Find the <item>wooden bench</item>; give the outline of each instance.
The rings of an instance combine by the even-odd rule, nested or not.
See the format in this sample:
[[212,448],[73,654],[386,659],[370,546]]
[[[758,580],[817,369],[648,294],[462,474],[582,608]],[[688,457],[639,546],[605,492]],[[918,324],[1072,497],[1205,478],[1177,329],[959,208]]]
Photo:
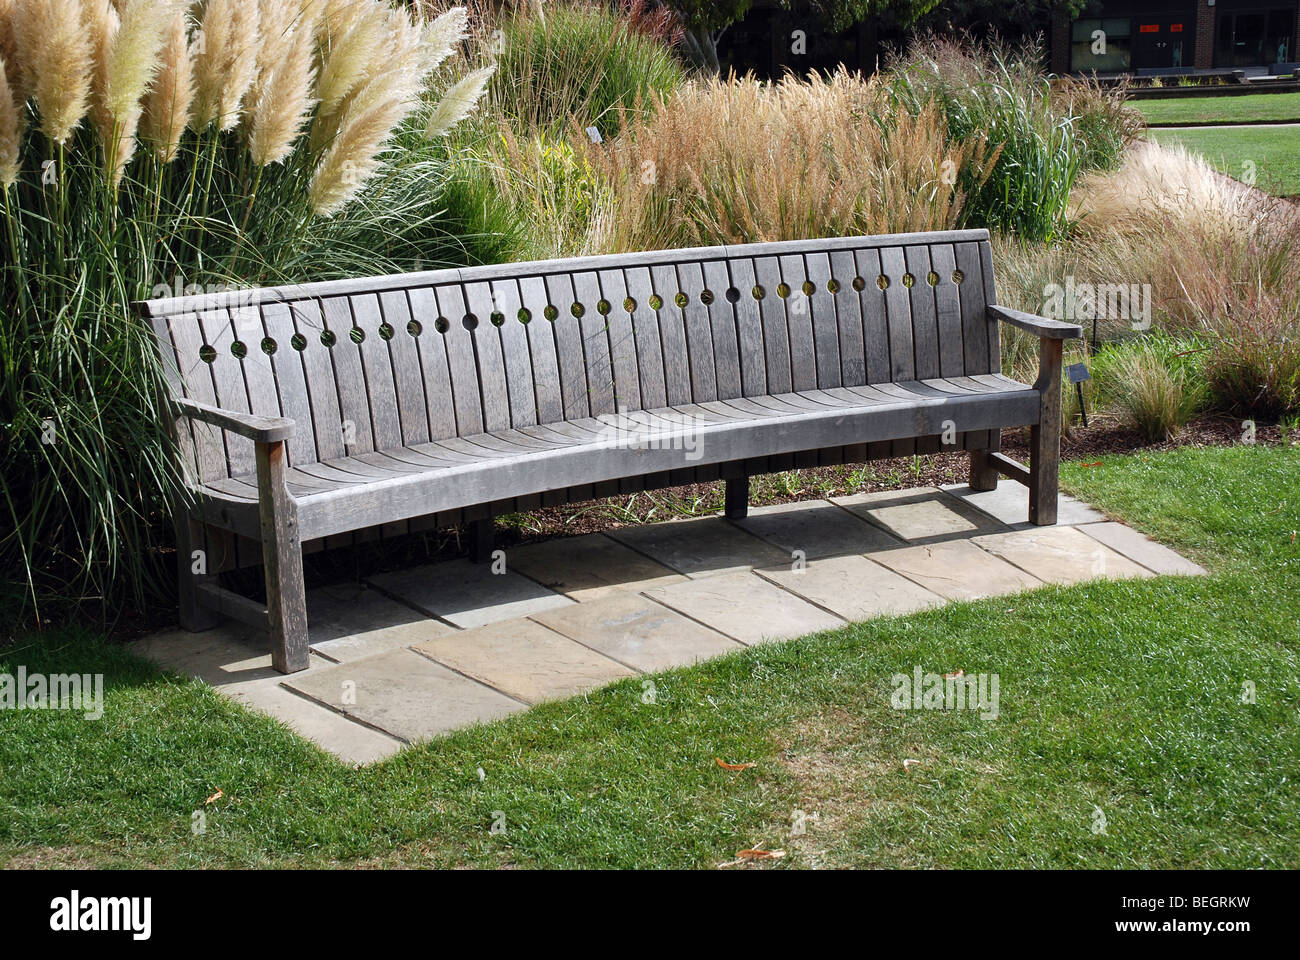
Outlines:
[[[397,532],[446,523],[469,523],[474,556],[490,553],[492,516],[546,505],[707,480],[725,480],[727,516],[744,516],[750,476],[773,471],[950,450],[969,450],[971,487],[991,490],[1001,473],[1029,486],[1031,522],[1056,522],[1062,343],[1080,328],[998,307],[987,231],[958,231],[731,246],[468,268],[153,300],[138,305],[157,335],[176,416],[175,431],[192,497],[176,505],[181,623],[191,631],[214,626],[223,614],[270,628],[275,669],[290,673],[309,665],[301,553],[357,531]],[[214,549],[233,535],[260,548],[268,601],[264,605],[220,586]],[[1014,325],[1041,337],[1041,370],[1033,386],[1001,375],[999,323]],[[1031,425],[1033,452],[1029,469],[999,454],[1000,429]]]

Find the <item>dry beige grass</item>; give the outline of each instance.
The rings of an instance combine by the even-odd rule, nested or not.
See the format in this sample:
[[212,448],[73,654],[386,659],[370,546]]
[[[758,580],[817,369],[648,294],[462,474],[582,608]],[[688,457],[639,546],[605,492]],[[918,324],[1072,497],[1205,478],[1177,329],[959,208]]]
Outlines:
[[978,140],[949,145],[945,120],[936,108],[911,116],[887,108],[885,88],[842,72],[804,82],[790,77],[768,86],[750,78],[691,82],[666,101],[658,101],[644,118],[629,114],[624,136],[606,146],[588,150],[592,163],[612,185],[615,214],[598,227],[605,250],[629,250],[682,245],[760,241],[949,228],[956,223],[964,198],[955,185],[963,171],[973,170],[977,179],[987,176],[997,155]]

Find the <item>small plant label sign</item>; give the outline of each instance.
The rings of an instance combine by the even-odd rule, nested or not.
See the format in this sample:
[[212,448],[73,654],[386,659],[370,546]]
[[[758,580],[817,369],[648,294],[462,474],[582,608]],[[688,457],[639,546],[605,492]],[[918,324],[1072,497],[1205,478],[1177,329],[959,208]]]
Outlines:
[[1068,364],[1067,371],[1068,380],[1072,384],[1078,384],[1091,379],[1090,371],[1085,363]]

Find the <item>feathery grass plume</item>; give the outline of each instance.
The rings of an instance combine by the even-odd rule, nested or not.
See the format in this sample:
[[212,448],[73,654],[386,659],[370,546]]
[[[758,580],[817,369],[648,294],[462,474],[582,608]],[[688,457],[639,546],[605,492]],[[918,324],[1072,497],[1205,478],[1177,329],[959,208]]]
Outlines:
[[447,91],[431,114],[425,128],[425,136],[431,139],[443,136],[450,132],[453,127],[469,115],[485,93],[487,85],[495,70],[495,66],[490,65],[471,72],[456,83]]
[[390,9],[384,13],[387,52],[386,69],[370,76],[348,99],[339,117],[337,131],[314,171],[309,193],[310,205],[319,216],[331,216],[357,195],[381,165],[380,154],[395,129],[419,104],[419,94],[426,78],[421,26],[402,11]]
[[326,47],[317,85],[320,117],[330,117],[338,111],[346,98],[365,81],[374,63],[386,57],[380,54],[388,36],[386,11],[380,4],[353,4],[332,8],[327,14],[324,43]]
[[257,4],[244,0],[208,0],[196,37],[195,75],[197,88],[192,119],[195,129],[201,131],[215,122],[220,130],[229,130],[239,121],[241,104],[255,78],[259,45],[259,10]]
[[113,135],[113,118],[107,104],[108,76],[113,47],[121,27],[121,20],[112,0],[85,0],[86,29],[90,36],[93,53],[92,83],[89,116],[106,148]]
[[17,54],[16,40],[14,34],[14,8],[16,0],[0,0],[0,57],[8,67],[8,83],[15,100],[20,103],[26,99],[23,86]]
[[6,61],[0,56],[0,188],[8,188],[17,180],[21,165],[21,145],[23,130],[21,107],[8,80]]
[[293,43],[305,43],[309,49],[314,49],[315,20],[321,13],[321,0],[257,0],[260,12],[260,42],[257,57],[256,78],[245,98],[243,106],[246,119],[251,122],[256,105],[262,101],[272,76],[291,53]]
[[105,103],[108,110],[114,117],[126,117],[137,108],[161,67],[160,53],[168,33],[177,0],[121,0],[120,27],[111,49],[107,72]]
[[86,9],[82,0],[24,0],[14,7],[14,35],[22,76],[30,95],[35,101],[41,119],[40,130],[56,144],[64,145],[89,109],[93,63],[92,38],[86,27]]
[[305,127],[313,105],[312,93],[315,69],[314,62],[314,47],[311,41],[312,25],[305,25],[292,33],[290,45],[283,52],[280,60],[261,86],[259,97],[252,110],[248,150],[258,167],[281,162],[293,151],[295,141]]
[[452,7],[428,23],[423,28],[423,42],[426,58],[426,69],[430,71],[435,69],[454,53],[457,45],[467,36],[468,18],[468,10],[464,7]]
[[162,49],[160,70],[144,100],[140,134],[163,163],[168,163],[175,159],[189,116],[195,93],[193,66],[187,33],[187,18],[184,10],[179,8],[173,17]]

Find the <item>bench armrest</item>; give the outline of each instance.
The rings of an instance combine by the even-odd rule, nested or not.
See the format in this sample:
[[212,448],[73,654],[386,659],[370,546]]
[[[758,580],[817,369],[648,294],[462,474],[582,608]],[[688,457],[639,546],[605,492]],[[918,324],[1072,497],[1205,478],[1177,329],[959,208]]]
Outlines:
[[285,440],[293,435],[295,424],[290,418],[266,417],[226,410],[183,398],[174,398],[172,402],[180,415],[214,425],[259,443],[272,443]]
[[998,305],[989,305],[988,310],[988,318],[998,320],[1027,331],[1042,338],[1063,340],[1070,339],[1078,339],[1082,337],[1082,329],[1079,325],[1067,323],[1040,317]]

